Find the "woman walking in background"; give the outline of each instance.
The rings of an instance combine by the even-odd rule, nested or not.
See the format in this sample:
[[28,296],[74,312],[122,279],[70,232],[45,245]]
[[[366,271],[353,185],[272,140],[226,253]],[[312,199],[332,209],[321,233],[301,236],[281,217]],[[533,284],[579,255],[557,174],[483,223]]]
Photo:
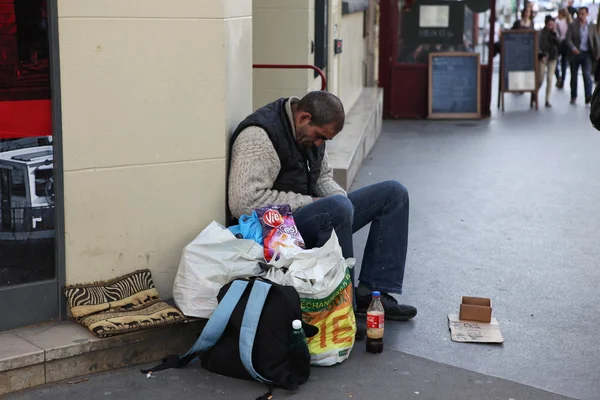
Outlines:
[[552,89],[552,84],[553,76],[555,72],[559,53],[559,37],[556,31],[555,21],[551,16],[547,16],[545,20],[545,27],[540,31],[539,38],[539,51],[541,58],[539,62],[539,78],[538,89],[542,85],[545,73],[547,78],[546,85],[546,100],[545,105],[547,108],[551,107],[550,101],[550,97]]
[[559,55],[555,72],[557,80],[556,87],[562,89],[564,85],[568,63],[568,48],[566,45],[565,39],[568,31],[568,27],[574,21],[567,8],[560,8],[557,19],[555,20],[556,30],[558,34],[560,42],[559,47]]
[[534,25],[532,19],[532,11],[530,7],[526,7],[522,10],[521,15],[521,19],[516,21],[515,22],[512,27],[513,30],[526,29],[534,29]]

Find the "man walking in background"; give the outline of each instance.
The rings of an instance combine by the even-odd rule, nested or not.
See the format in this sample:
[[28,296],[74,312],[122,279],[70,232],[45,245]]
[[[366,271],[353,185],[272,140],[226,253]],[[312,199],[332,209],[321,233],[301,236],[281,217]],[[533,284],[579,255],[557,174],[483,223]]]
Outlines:
[[596,57],[597,50],[594,41],[595,24],[587,24],[588,11],[588,7],[579,7],[577,14],[577,18],[569,27],[566,38],[566,42],[570,53],[571,85],[571,104],[576,104],[577,95],[578,90],[577,85],[577,79],[580,66],[583,74],[585,97],[586,104],[590,104],[592,93],[592,78],[591,76],[592,62]]

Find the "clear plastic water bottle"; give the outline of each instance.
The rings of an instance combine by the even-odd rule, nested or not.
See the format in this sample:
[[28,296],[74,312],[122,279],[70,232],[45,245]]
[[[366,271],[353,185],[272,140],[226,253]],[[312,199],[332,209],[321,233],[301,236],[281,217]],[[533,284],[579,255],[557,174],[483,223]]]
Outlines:
[[383,306],[381,302],[379,291],[372,291],[372,300],[367,311],[367,331],[366,350],[370,353],[381,353],[383,349],[384,322],[385,314]]

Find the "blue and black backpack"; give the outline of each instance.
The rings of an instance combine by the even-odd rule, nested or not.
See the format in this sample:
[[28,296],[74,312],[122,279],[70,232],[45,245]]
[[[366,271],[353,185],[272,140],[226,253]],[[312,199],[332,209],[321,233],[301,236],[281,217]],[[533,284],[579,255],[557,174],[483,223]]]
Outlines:
[[[203,367],[212,372],[241,379],[256,380],[269,386],[269,392],[257,399],[267,399],[271,397],[273,386],[293,391],[309,379],[311,362],[308,348],[301,352],[295,351],[290,348],[293,321],[302,319],[299,295],[293,287],[279,285],[262,278],[237,279],[222,288],[218,296],[219,305],[211,316],[196,342],[184,356],[173,355],[164,359],[162,364],[148,370],[142,370],[143,374],[171,368],[180,368],[199,359]],[[307,338],[318,334],[318,328],[303,322],[303,328]]]

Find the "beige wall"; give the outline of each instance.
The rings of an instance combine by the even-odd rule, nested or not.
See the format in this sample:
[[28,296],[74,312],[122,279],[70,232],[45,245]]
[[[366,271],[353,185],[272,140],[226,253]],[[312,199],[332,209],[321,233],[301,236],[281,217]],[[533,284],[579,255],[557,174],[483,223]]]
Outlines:
[[361,12],[344,15],[341,22],[341,36],[343,39],[343,51],[339,56],[339,80],[338,95],[342,101],[347,112],[353,106],[362,91],[364,82],[364,71],[365,45],[363,35],[364,14]]
[[[314,0],[253,0],[253,63],[258,64],[314,64],[314,55],[310,52],[311,43],[314,39]],[[353,106],[362,89],[363,81],[363,65],[365,50],[363,35],[363,13],[356,13],[342,17],[342,0],[329,0],[329,52],[326,72],[328,84],[327,90],[341,97],[348,111]],[[315,78],[312,71],[282,70],[268,70],[254,69],[253,105],[255,109],[280,97],[301,96],[311,90],[321,90],[321,81],[319,77]],[[342,54],[334,55],[333,40],[342,37],[344,49]]]
[[[313,38],[314,22],[314,0],[253,0],[252,8],[253,20],[253,64],[313,64],[313,56],[310,52],[311,42]],[[269,70],[255,69],[253,73],[253,100],[255,109],[280,97],[303,96],[309,89],[314,80],[312,71],[306,70]]]
[[251,0],[181,0],[174,2],[159,0],[58,0],[65,182],[66,270],[67,283],[87,282],[109,278],[141,268],[150,268],[160,293],[165,298],[171,297],[171,291],[182,248],[213,220],[223,221],[225,208],[226,145],[230,131],[252,108],[252,37]]

